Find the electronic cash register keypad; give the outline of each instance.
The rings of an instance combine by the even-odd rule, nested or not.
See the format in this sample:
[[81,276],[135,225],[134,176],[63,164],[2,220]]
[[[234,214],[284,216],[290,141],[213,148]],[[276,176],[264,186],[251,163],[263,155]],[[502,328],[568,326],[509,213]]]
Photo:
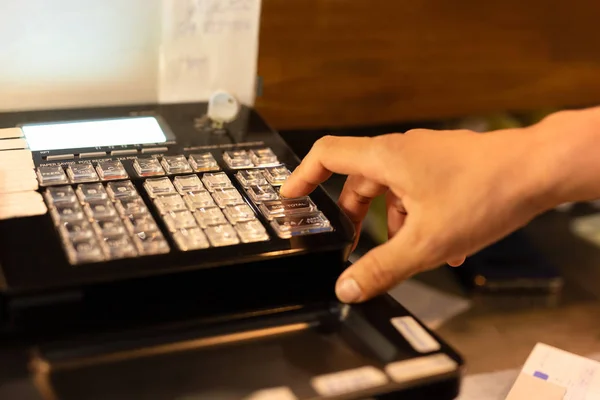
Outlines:
[[[278,191],[290,173],[288,167],[282,164],[269,146],[210,152],[194,152],[186,154],[143,156],[123,160],[115,159],[102,159],[75,164],[62,165],[58,162],[37,167],[37,174],[44,197],[70,264],[75,265],[116,259],[167,253],[173,251],[164,235],[169,236],[178,251],[194,251],[212,247],[233,246],[243,243],[270,241],[270,235],[265,226],[269,226],[278,238],[287,239],[297,236],[331,231],[334,227],[308,196],[296,199],[281,198]],[[134,180],[142,182],[143,193],[151,204],[147,204],[134,184]],[[157,220],[164,226],[166,233],[162,232]]]

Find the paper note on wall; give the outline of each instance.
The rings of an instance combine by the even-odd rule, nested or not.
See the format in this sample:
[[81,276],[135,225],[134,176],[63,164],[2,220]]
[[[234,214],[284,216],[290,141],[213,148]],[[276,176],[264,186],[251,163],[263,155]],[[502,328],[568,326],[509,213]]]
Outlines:
[[193,102],[205,100],[216,90],[225,90],[233,94],[241,102],[248,105],[254,104],[261,4],[261,0],[163,0],[163,26],[160,53],[158,96],[161,103]]
[[91,1],[69,0],[0,0],[0,112],[79,107],[93,107],[164,102],[206,101],[215,88],[233,92],[244,104],[252,105],[254,100],[261,0],[99,0]]

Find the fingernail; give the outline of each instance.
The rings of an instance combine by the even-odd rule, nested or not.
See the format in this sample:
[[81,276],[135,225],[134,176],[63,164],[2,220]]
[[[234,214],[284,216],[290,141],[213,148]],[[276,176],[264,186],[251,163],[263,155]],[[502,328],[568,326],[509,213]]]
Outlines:
[[340,281],[336,286],[336,294],[339,300],[344,303],[352,303],[357,301],[361,298],[362,294],[360,287],[354,279],[348,278]]

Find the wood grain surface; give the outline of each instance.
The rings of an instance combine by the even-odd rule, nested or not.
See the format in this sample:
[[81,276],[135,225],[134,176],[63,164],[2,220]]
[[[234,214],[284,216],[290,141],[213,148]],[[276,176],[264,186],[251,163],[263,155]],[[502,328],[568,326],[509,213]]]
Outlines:
[[257,107],[276,129],[323,128],[373,125],[450,117],[507,110],[525,110],[552,107],[591,105],[600,103],[600,36],[598,32],[599,0],[560,1],[556,0],[505,0],[501,2],[429,0],[263,0],[258,72],[263,82],[262,96],[258,98]]

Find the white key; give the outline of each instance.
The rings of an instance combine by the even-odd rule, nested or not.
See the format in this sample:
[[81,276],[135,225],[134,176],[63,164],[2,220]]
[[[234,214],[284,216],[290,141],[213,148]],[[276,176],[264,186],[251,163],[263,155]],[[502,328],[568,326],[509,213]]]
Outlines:
[[48,210],[40,193],[36,192],[18,192],[14,193],[8,193],[0,196],[0,220],[16,218],[28,217],[47,214]]
[[189,211],[178,211],[176,212],[170,212],[164,215],[163,218],[164,221],[171,232],[176,232],[177,230],[190,228],[197,227],[196,221],[193,214]]
[[76,191],[79,198],[82,202],[86,201],[97,200],[103,200],[108,199],[108,194],[101,183],[92,183],[88,184],[79,184]]
[[206,191],[201,192],[191,192],[184,195],[184,200],[188,206],[191,211],[195,211],[196,209],[210,207],[215,206],[215,203],[210,193]]
[[216,225],[220,225],[227,224],[227,220],[220,208],[216,207],[208,207],[206,208],[199,208],[194,212],[194,216],[201,228],[205,229],[209,226]]
[[200,249],[208,248],[210,245],[206,236],[200,228],[191,228],[189,229],[183,229],[178,231],[173,234],[173,237],[178,247],[182,251],[188,251]]
[[163,167],[167,174],[172,174],[185,173],[192,172],[192,169],[187,160],[183,155],[179,155],[175,156],[163,156],[161,163]]
[[234,226],[237,232],[243,243],[248,243],[264,241],[269,240],[269,236],[264,227],[259,220],[254,219],[254,220],[247,221],[238,223]]
[[9,139],[20,138],[24,137],[24,134],[21,128],[15,127],[13,128],[6,128],[0,129],[0,139]]
[[0,150],[6,150],[27,149],[28,145],[25,139],[2,139],[4,140],[0,140]]
[[219,170],[219,167],[217,162],[214,158],[211,153],[201,153],[199,154],[194,154],[190,155],[189,160],[190,164],[194,170],[194,171],[199,172]]
[[153,198],[159,195],[173,194],[177,193],[175,189],[169,178],[166,177],[162,178],[147,179],[144,183],[144,186],[149,196]]
[[244,188],[247,188],[254,185],[264,185],[268,184],[266,179],[262,170],[256,169],[258,170],[244,170],[237,173],[236,176],[237,179]]
[[282,185],[292,173],[284,166],[277,166],[279,167],[266,168],[264,172],[265,176],[271,185]]
[[246,204],[241,204],[239,205],[227,206],[223,211],[229,221],[233,224],[240,222],[249,221],[255,218],[255,214],[251,207]]
[[226,151],[223,155],[223,159],[227,164],[230,168],[234,169],[245,168],[253,167],[254,165],[251,159],[250,153],[244,150],[233,150],[231,151]]
[[3,151],[0,160],[0,171],[7,168],[16,169],[35,169],[32,152],[26,149],[22,149],[20,150],[11,150]]
[[170,248],[167,242],[164,237],[160,231],[156,230],[157,231],[146,232],[142,231],[137,233],[133,235],[133,240],[138,250],[141,255],[151,255],[164,254],[169,252]]
[[37,180],[34,169],[12,169],[14,170],[6,169],[0,169],[0,194],[7,193],[11,193],[25,191],[36,191],[39,187],[38,180]]
[[51,166],[42,166],[37,169],[37,176],[41,185],[44,186],[62,184],[68,183],[68,179],[63,168],[59,165],[53,165]]
[[255,149],[250,151],[251,159],[255,166],[259,167],[270,166],[279,164],[279,161],[277,157],[274,153],[270,148],[263,148],[259,149]]
[[165,175],[165,172],[161,164],[157,159],[153,158],[139,158],[134,161],[133,166],[137,174],[141,177],[160,176]]
[[178,176],[174,178],[174,185],[178,192],[182,195],[189,192],[195,192],[206,191],[200,179],[197,175],[187,175],[185,176]]
[[187,210],[187,205],[179,194],[176,193],[174,194],[165,195],[161,196],[157,196],[154,201],[155,205],[161,214],[165,214],[172,211],[180,211]]
[[233,205],[244,204],[244,201],[240,193],[234,188],[228,188],[224,189],[216,189],[212,194],[215,201],[220,208],[225,208],[226,206]]
[[274,190],[272,186],[267,184],[267,185],[254,186],[250,186],[246,191],[251,199],[256,203],[275,200],[279,197],[278,193]]
[[44,193],[46,200],[49,204],[72,204],[78,202],[77,196],[74,190],[69,186],[59,186],[57,187],[50,187],[46,189]]
[[215,247],[227,246],[232,245],[238,244],[240,241],[235,230],[231,225],[227,224],[228,225],[220,225],[212,226],[208,227],[205,231],[211,245]]
[[135,187],[131,181],[119,181],[117,182],[112,182],[108,183],[107,187],[107,191],[109,195],[113,200],[120,199],[127,199],[140,197]]
[[72,164],[67,167],[66,171],[67,175],[72,183],[89,182],[95,182],[99,180],[99,178],[95,169],[92,164]]
[[232,183],[226,174],[222,172],[215,173],[205,173],[202,178],[202,181],[207,189],[212,192],[217,189],[221,189],[233,187]]

